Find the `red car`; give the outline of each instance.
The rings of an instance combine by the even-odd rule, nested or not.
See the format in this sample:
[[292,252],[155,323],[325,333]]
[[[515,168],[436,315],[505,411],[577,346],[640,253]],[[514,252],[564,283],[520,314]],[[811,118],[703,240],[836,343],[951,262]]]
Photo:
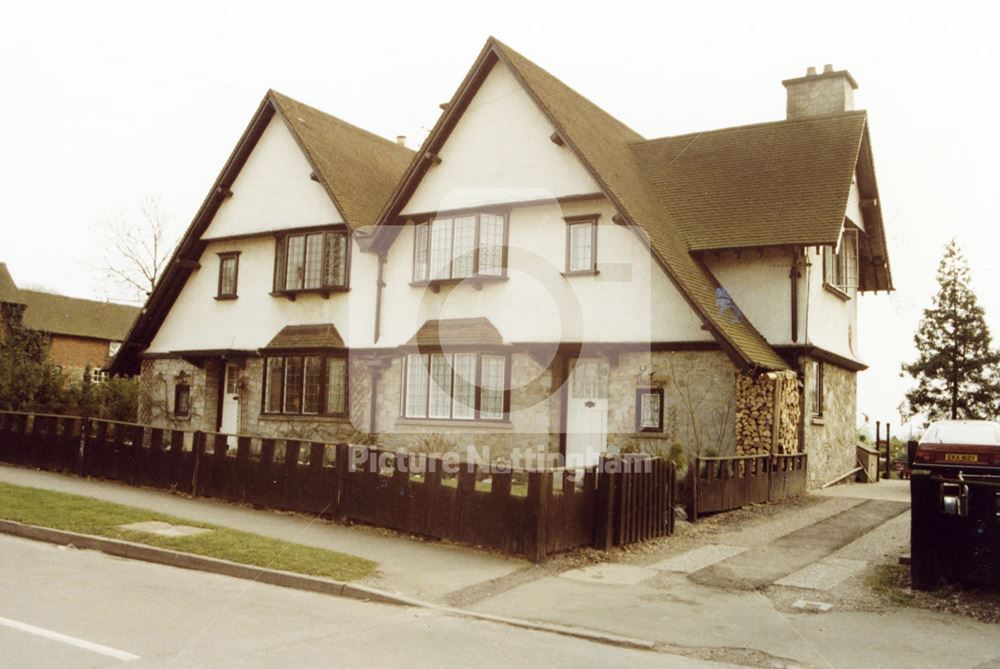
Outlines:
[[941,420],[933,423],[925,432],[916,449],[912,467],[931,469],[944,475],[973,474],[1000,474],[1000,423],[982,420]]

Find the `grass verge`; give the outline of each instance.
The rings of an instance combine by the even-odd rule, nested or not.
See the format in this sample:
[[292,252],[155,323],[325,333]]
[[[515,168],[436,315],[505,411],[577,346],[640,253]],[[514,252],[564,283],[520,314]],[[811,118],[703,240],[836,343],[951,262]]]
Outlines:
[[[363,558],[184,519],[151,511],[64,493],[0,483],[0,518],[38,526],[122,540],[267,568],[348,581],[366,577],[374,572],[376,564]],[[209,529],[210,533],[176,538],[120,529],[119,525],[145,521],[159,521]]]

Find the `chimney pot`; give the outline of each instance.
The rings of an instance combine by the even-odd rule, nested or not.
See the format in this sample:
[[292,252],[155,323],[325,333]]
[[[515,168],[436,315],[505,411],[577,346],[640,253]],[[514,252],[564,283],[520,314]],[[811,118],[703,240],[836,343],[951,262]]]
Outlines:
[[396,144],[400,146],[404,146],[405,148],[406,142],[406,136],[404,135],[397,135],[396,138]]
[[806,76],[814,76],[817,74],[816,69],[814,66],[811,66],[807,67],[807,72]]
[[823,72],[826,73],[831,73],[835,70],[833,70],[833,65],[831,64],[826,64],[825,63]]

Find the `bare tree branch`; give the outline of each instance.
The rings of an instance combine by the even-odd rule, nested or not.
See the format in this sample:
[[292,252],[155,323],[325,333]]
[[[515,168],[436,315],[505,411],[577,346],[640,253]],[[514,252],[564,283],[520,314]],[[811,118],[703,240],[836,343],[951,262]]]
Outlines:
[[171,217],[157,198],[147,198],[135,213],[128,214],[120,212],[110,217],[102,226],[104,240],[102,244],[104,251],[100,266],[94,267],[104,274],[108,282],[117,286],[127,294],[130,302],[143,303],[152,292],[169,259],[173,239],[166,239]]

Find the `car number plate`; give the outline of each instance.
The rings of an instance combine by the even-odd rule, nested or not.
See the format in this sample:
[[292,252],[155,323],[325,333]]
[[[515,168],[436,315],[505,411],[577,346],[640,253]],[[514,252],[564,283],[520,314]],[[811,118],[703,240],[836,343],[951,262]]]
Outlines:
[[945,461],[956,462],[966,462],[971,463],[978,462],[978,454],[963,454],[947,453],[944,457]]

